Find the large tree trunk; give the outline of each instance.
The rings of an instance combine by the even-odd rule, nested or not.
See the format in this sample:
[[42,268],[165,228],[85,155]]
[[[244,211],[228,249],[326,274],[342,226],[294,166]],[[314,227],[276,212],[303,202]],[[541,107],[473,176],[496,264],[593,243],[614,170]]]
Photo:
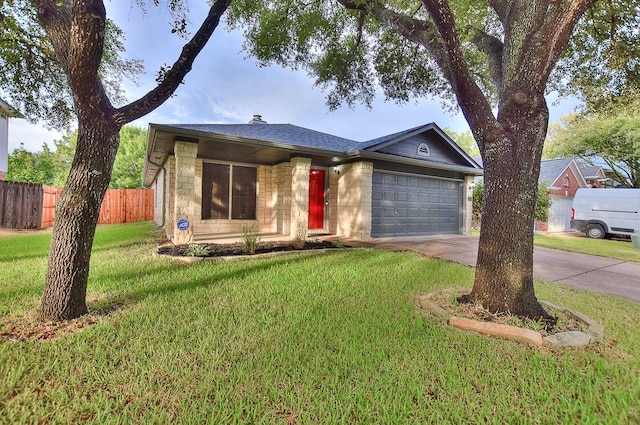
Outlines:
[[87,124],[80,123],[78,134],[77,149],[68,179],[57,207],[43,296],[40,314],[42,320],[56,321],[75,318],[87,313],[86,292],[92,246],[102,201],[109,184],[114,161],[119,142],[119,128],[112,123],[93,120]]
[[211,5],[208,15],[190,41],[185,44],[178,58],[159,84],[143,97],[118,109],[114,109],[105,91],[98,72],[103,53],[106,18],[106,11],[102,0],[32,0],[33,7],[37,7],[39,20],[53,45],[60,65],[65,72],[73,97],[79,124],[77,147],[69,177],[57,208],[40,316],[44,320],[60,320],[76,318],[87,313],[86,292],[92,245],[102,201],[110,180],[119,141],[119,131],[122,126],[147,114],[159,106],[173,94],[191,68],[196,57],[209,40],[231,0],[217,0]]
[[479,302],[492,312],[503,312],[534,319],[541,319],[553,323],[555,319],[545,311],[536,299],[533,283],[533,241],[534,219],[542,150],[548,124],[548,111],[543,94],[526,94],[521,91],[514,95],[511,102],[505,102],[498,119],[505,130],[499,138],[483,143],[483,153],[485,177],[481,233],[473,291],[463,300]]

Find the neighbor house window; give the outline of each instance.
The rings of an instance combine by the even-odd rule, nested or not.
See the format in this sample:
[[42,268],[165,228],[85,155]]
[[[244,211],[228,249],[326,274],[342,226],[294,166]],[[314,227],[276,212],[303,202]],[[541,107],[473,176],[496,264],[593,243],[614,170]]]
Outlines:
[[223,164],[203,163],[202,192],[202,219],[233,219],[254,220],[256,216],[256,197],[257,169],[253,167]]
[[428,146],[424,143],[421,143],[418,147],[417,151],[417,155],[420,156],[428,156],[430,155]]

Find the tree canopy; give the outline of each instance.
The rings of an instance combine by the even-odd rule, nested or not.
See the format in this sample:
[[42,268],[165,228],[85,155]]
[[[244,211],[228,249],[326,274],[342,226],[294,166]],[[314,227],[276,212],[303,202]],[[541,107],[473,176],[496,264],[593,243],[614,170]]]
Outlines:
[[640,187],[640,95],[636,95],[632,100],[625,104],[616,103],[612,106],[597,112],[565,116],[561,123],[551,127],[545,149],[545,156],[552,158],[575,156],[592,165],[602,166],[613,180],[628,187]]
[[444,129],[445,133],[455,141],[457,145],[461,147],[469,156],[473,157],[480,156],[480,152],[476,142],[473,136],[469,130],[464,131],[459,133],[455,131],[448,129]]
[[621,0],[596,1],[579,22],[563,56],[557,65],[549,88],[557,90],[563,95],[576,95],[586,103],[586,109],[590,111],[601,108],[620,97],[624,97],[630,92],[640,89],[640,14],[640,5],[637,1]]
[[[59,129],[68,128],[75,120],[73,99],[66,76],[57,59],[53,45],[38,22],[37,9],[30,0],[5,0],[0,3],[0,80],[0,93],[31,122],[42,121],[47,125]],[[107,91],[116,104],[122,104],[125,99],[119,83],[124,79],[136,81],[137,76],[143,69],[141,61],[124,58],[124,35],[121,29],[108,19],[105,26],[105,41],[103,55],[99,70],[99,74]]]
[[[72,164],[78,140],[78,132],[74,131],[53,142],[55,147],[52,151],[47,144],[43,144],[41,152],[31,152],[26,150],[23,145],[11,152],[8,159],[9,164],[6,179],[10,181],[36,183],[59,187],[64,186]],[[142,188],[142,174],[146,144],[146,130],[135,126],[124,126],[120,132],[120,146],[116,155],[113,170],[109,187],[116,189],[129,189]]]
[[10,153],[8,159],[8,169],[5,178],[7,181],[53,185],[55,180],[56,170],[54,157],[55,153],[51,152],[47,144],[43,144],[41,152],[34,153],[26,150],[22,143],[19,148]]

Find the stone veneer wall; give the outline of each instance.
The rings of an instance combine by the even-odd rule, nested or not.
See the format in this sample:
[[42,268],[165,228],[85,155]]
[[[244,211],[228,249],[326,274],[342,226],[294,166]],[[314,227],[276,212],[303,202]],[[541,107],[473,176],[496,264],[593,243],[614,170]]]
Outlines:
[[[338,224],[338,191],[340,174],[336,174],[333,168],[329,168],[329,184],[327,197],[328,205],[328,232],[332,234],[337,234]],[[338,167],[338,171],[342,172],[340,167]]]
[[176,223],[174,214],[175,206],[175,156],[170,156],[166,163],[166,168],[168,175],[165,191],[165,221],[164,228],[166,236],[172,239],[174,234]]
[[290,225],[290,235],[294,238],[298,236],[302,236],[303,231],[306,238],[308,228],[309,187],[309,177],[311,166],[311,159],[307,158],[302,158],[296,157],[291,160],[291,202]]
[[372,184],[373,164],[368,162],[358,162],[340,166],[341,172],[338,185],[337,214],[337,235],[343,237],[365,240],[371,239],[371,202]]
[[197,158],[196,162],[195,185],[195,195],[198,200],[198,208],[197,215],[194,220],[194,231],[196,236],[231,233],[242,233],[243,227],[257,222],[259,227],[259,232],[275,232],[274,186],[273,179],[273,167],[265,166],[258,166],[257,171],[256,204],[256,220],[202,219],[202,215],[201,211],[202,205],[202,189],[203,161]]
[[190,228],[184,231],[179,230],[174,225],[174,243],[181,244],[193,242],[193,228],[196,217],[199,217],[201,209],[200,195],[196,193],[196,160],[198,148],[198,144],[190,142],[186,142],[176,141],[174,145],[175,159],[175,195],[174,216],[176,223],[182,219],[187,219],[191,224]]
[[268,166],[259,166],[257,170],[257,218],[260,231],[265,232],[272,233],[277,231],[277,190],[274,178],[274,167]]
[[272,176],[273,180],[275,205],[274,210],[276,221],[275,232],[282,234],[288,234],[290,230],[291,198],[291,163],[282,163],[273,167]]
[[463,184],[462,217],[462,234],[469,236],[471,235],[472,225],[472,216],[473,194],[474,176],[466,176]]

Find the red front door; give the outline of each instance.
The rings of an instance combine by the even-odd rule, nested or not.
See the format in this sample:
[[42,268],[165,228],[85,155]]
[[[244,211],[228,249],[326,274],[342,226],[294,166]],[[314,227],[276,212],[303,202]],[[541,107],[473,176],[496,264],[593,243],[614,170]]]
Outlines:
[[320,229],[324,228],[325,187],[325,171],[323,170],[311,169],[309,179],[309,201],[308,224],[308,229]]

